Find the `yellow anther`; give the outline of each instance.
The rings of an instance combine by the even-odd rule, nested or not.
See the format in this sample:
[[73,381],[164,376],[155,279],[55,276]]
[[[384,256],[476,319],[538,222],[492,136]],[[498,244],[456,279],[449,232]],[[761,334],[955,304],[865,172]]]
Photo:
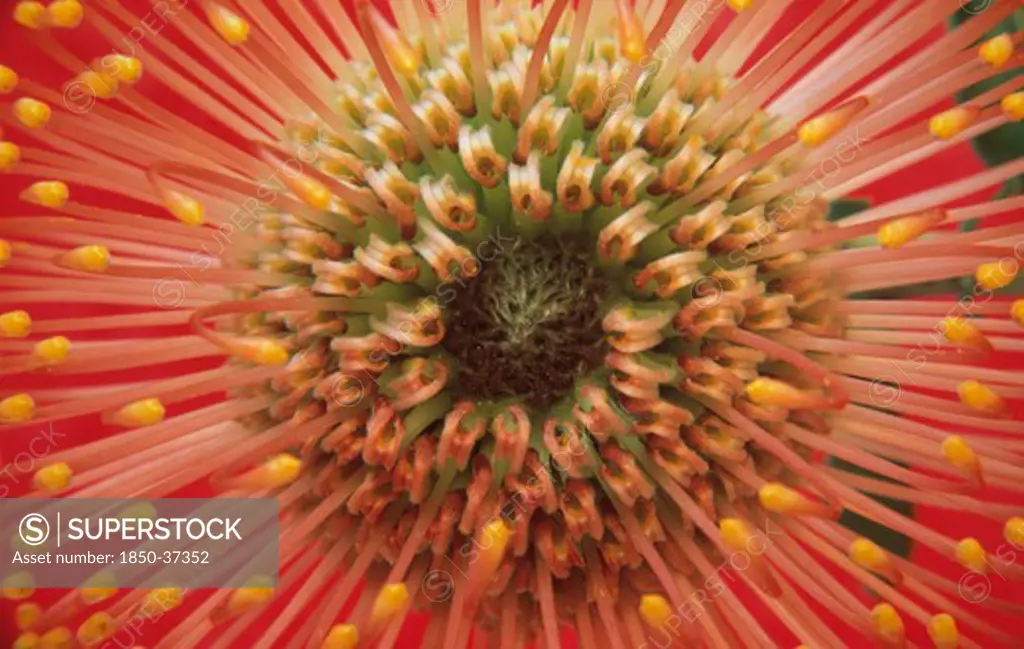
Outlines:
[[16,637],[12,645],[12,649],[40,649],[41,645],[41,640],[39,635],[34,632],[25,632]]
[[834,110],[811,119],[803,123],[797,131],[797,136],[800,142],[806,146],[812,148],[822,145],[852,121],[854,117],[868,105],[868,100],[863,97],[858,97],[847,102]]
[[31,333],[32,322],[31,318],[27,312],[20,310],[6,312],[0,316],[0,336],[11,338],[20,338],[25,337]]
[[746,396],[755,404],[767,406],[776,406],[791,409],[813,409],[826,407],[823,397],[806,392],[787,383],[766,377],[759,377],[746,385],[745,390]]
[[672,608],[665,598],[660,595],[654,594],[647,594],[642,596],[638,609],[640,616],[645,623],[653,628],[660,628],[671,618],[674,613]]
[[[89,87],[88,94],[100,99],[109,99],[115,96],[119,88],[119,83],[116,77],[101,69],[88,69],[79,74],[76,78],[76,83]],[[84,92],[86,88],[80,88]]]
[[1024,299],[1020,299],[1013,302],[1011,306],[1010,313],[1012,318],[1018,326],[1024,327]]
[[900,616],[896,610],[891,604],[883,602],[875,606],[871,611],[871,618],[872,624],[881,638],[889,644],[902,646],[905,636],[905,632],[903,622]]
[[165,613],[178,607],[182,603],[184,596],[182,589],[174,587],[166,587],[152,590],[145,598],[140,606],[140,612],[149,616]]
[[728,4],[734,11],[741,12],[746,10],[750,8],[753,4],[753,0],[728,0]]
[[33,354],[35,358],[45,364],[57,364],[66,359],[71,350],[71,343],[65,336],[55,336],[40,341],[34,345]]
[[184,223],[191,225],[201,225],[204,221],[205,217],[205,213],[203,205],[188,195],[172,190],[168,190],[161,193],[164,204],[171,213],[171,214]]
[[73,647],[74,637],[68,627],[56,627],[43,635],[41,641],[40,649],[70,649]]
[[33,477],[33,485],[38,489],[48,491],[58,491],[67,488],[70,484],[73,472],[69,465],[63,462],[58,462],[47,466],[37,471]]
[[889,555],[880,547],[869,539],[863,538],[857,538],[850,543],[848,550],[848,555],[852,561],[863,568],[877,572],[889,572],[891,565],[891,561]]
[[4,267],[9,263],[12,253],[12,249],[10,243],[0,238],[0,268]]
[[0,142],[0,171],[9,169],[20,161],[20,148],[15,144],[11,142]]
[[777,513],[795,516],[805,515],[827,517],[831,517],[837,514],[832,508],[812,500],[783,484],[776,482],[770,482],[763,485],[758,492],[760,503],[765,509]]
[[955,620],[951,615],[942,613],[933,616],[928,624],[928,633],[935,645],[936,649],[957,649],[959,642],[959,634]]
[[129,403],[112,415],[111,421],[117,425],[134,428],[154,425],[163,421],[166,411],[160,400],[156,398],[148,398]]
[[109,251],[104,245],[87,245],[75,249],[64,254],[61,259],[63,265],[76,270],[95,273],[103,273],[108,269],[111,258]]
[[136,83],[141,78],[143,71],[143,64],[139,59],[121,54],[112,54],[103,58],[101,64],[104,70],[122,83],[129,85]]
[[20,572],[7,576],[0,584],[0,597],[7,600],[18,601],[27,599],[33,596],[35,592],[35,583],[31,574],[26,572]]
[[0,65],[0,95],[7,94],[13,91],[18,85],[19,78],[16,72],[12,69],[6,66]]
[[249,581],[250,586],[236,590],[232,593],[228,603],[228,609],[231,613],[236,614],[249,611],[270,601],[274,594],[275,590],[270,579],[263,577],[255,577]]
[[409,600],[409,593],[405,583],[389,583],[382,588],[375,601],[370,615],[370,625],[375,627],[388,622],[401,612]]
[[322,644],[320,649],[356,649],[359,639],[358,629],[352,624],[339,624],[332,627],[329,633]]
[[38,620],[42,613],[41,606],[33,602],[23,602],[16,607],[15,614],[16,626],[20,631],[24,631],[30,627]]
[[993,414],[1003,414],[1006,410],[1006,404],[1000,395],[983,383],[972,380],[961,382],[957,389],[958,394],[962,403],[973,409]]
[[1006,259],[998,261],[986,263],[979,266],[976,271],[975,276],[978,285],[987,290],[994,291],[1005,287],[1011,284],[1016,277],[1019,271],[1019,263],[1011,259]]
[[326,210],[331,207],[333,200],[333,195],[327,187],[318,181],[306,175],[301,175],[296,178],[286,178],[285,182],[293,192],[295,192],[302,201],[313,209],[322,210]]
[[35,404],[32,398],[28,394],[21,393],[6,398],[0,401],[0,423],[17,423],[29,420],[34,416],[35,408]]
[[955,554],[957,561],[963,566],[969,570],[977,572],[985,572],[987,568],[987,561],[985,551],[980,542],[973,538],[965,538],[958,543],[956,547]]
[[939,326],[940,330],[946,339],[955,344],[969,346],[989,350],[992,348],[990,343],[981,331],[968,320],[960,317],[952,316],[944,319]]
[[84,9],[78,0],[57,0],[49,5],[48,10],[50,22],[53,26],[63,28],[74,28],[80,25],[82,21],[84,13]]
[[979,49],[979,55],[985,62],[996,68],[1003,66],[1011,57],[1014,52],[1014,45],[1012,37],[1006,32],[984,42]]
[[960,471],[976,481],[980,478],[981,472],[980,462],[972,447],[960,436],[953,435],[946,438],[941,445],[942,452],[947,461]]
[[16,4],[13,15],[15,22],[24,27],[31,29],[40,29],[48,25],[48,13],[46,8],[41,2],[31,1],[21,1]]
[[115,576],[109,572],[102,572],[97,574],[88,581],[88,585],[79,590],[79,594],[84,603],[91,605],[103,601],[112,597],[117,594],[118,590]]
[[49,106],[43,102],[30,98],[24,97],[15,101],[13,105],[14,114],[21,123],[30,128],[38,128],[46,125],[51,117],[51,110]]
[[230,44],[236,46],[246,42],[249,35],[250,25],[244,18],[217,3],[209,3],[206,11],[208,20],[221,37]]
[[1001,102],[1001,107],[1008,118],[1019,121],[1024,119],[1024,92],[1018,92],[1005,96]]
[[391,63],[401,75],[408,77],[415,75],[422,65],[422,59],[418,50],[412,46],[406,38],[389,24],[375,9],[369,8],[369,17],[372,27],[379,37],[381,42],[381,46]]
[[116,629],[115,619],[108,613],[101,611],[89,617],[78,629],[77,634],[77,638],[80,643],[85,646],[91,646],[99,643],[109,638]]
[[1024,518],[1018,517],[1013,517],[1008,519],[1004,527],[1004,538],[1012,545],[1019,549],[1024,549]]
[[302,461],[294,455],[286,453],[282,453],[269,458],[260,466],[234,480],[232,484],[239,487],[260,488],[273,488],[283,486],[291,483],[300,475],[302,467]]
[[899,248],[924,234],[945,220],[947,213],[943,210],[929,210],[896,219],[880,227],[878,231],[878,241],[881,246],[887,248]]
[[620,52],[623,57],[635,63],[640,61],[646,55],[646,39],[642,21],[638,17],[634,10],[626,0],[616,0],[615,4],[617,17]]
[[754,536],[748,524],[744,520],[733,518],[724,518],[719,521],[719,529],[726,544],[734,550],[745,550],[748,541]]
[[42,181],[32,184],[22,195],[23,199],[32,203],[55,209],[59,209],[65,205],[69,197],[69,189],[65,183],[58,181]]
[[269,338],[242,338],[228,342],[228,352],[261,365],[280,366],[286,364],[290,358],[290,353],[283,345]]
[[932,135],[941,139],[950,139],[958,135],[975,121],[980,112],[977,107],[969,106],[960,106],[934,116],[930,119],[929,128]]

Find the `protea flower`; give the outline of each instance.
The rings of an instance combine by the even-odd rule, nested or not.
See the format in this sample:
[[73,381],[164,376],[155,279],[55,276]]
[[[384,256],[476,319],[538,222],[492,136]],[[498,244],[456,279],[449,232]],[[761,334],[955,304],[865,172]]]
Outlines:
[[[1024,459],[1011,406],[1024,395],[1024,373],[988,367],[992,355],[1020,352],[1024,305],[991,298],[1018,273],[1023,198],[977,198],[1024,171],[1021,159],[832,222],[830,201],[1024,115],[1016,77],[950,110],[943,103],[954,92],[1021,64],[1018,34],[981,38],[1020,4],[998,0],[964,26],[906,52],[956,8],[954,2],[823,2],[764,52],[754,52],[782,14],[784,1],[605,1],[400,3],[381,9],[359,1],[351,12],[332,0],[269,6],[260,0],[130,3],[16,2],[14,20],[40,34],[41,50],[67,68],[68,85],[51,89],[0,67],[5,133],[0,165],[31,179],[21,197],[41,209],[1,221],[3,390],[0,419],[7,428],[98,417],[118,431],[53,455],[35,472],[33,496],[159,497],[205,479],[221,494],[276,495],[282,508],[281,586],[214,591],[84,589],[43,610],[28,599],[18,607],[18,647],[110,644],[134,614],[160,600],[177,622],[155,647],[393,647],[410,614],[430,615],[422,647],[559,648],[568,629],[580,647],[774,646],[774,617],[808,648],[874,643],[900,648],[923,629],[940,648],[1014,642],[1015,633],[988,622],[985,609],[1020,615],[1021,607],[1005,600],[963,601],[956,576],[997,566],[1001,579],[1023,576],[999,549],[1024,547],[1020,500],[991,494],[1022,491]],[[889,552],[836,520],[844,509],[900,533],[960,572],[934,571]],[[870,495],[973,514],[978,525],[953,538],[888,507]],[[116,52],[91,60],[61,45],[64,31],[82,24]],[[147,84],[162,84],[209,119],[196,124],[145,94]],[[976,277],[966,299],[925,294],[931,282]],[[1005,547],[977,541],[1005,525]],[[826,456],[860,467],[862,474],[832,468]],[[38,317],[46,304],[67,304],[58,317]],[[728,25],[714,44],[705,39],[715,23]]]

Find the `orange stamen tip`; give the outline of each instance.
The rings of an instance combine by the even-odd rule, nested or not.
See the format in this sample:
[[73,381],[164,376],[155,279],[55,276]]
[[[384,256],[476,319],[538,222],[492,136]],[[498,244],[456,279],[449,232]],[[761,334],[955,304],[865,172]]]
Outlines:
[[46,365],[55,365],[65,360],[71,351],[71,343],[65,336],[55,336],[40,341],[34,345],[33,354],[36,359]]
[[68,627],[58,627],[48,631],[42,636],[40,649],[67,649],[73,646],[73,641],[74,637],[71,631]]
[[108,613],[102,611],[96,613],[91,616],[79,627],[76,635],[79,642],[85,646],[93,646],[109,638],[116,629],[116,623],[113,617]]
[[27,394],[21,393],[6,398],[0,401],[0,423],[18,423],[30,420],[34,416],[35,410],[35,404],[33,398]]
[[246,486],[254,488],[277,488],[291,483],[300,476],[303,465],[301,459],[291,454],[283,453],[271,457],[260,466],[241,477],[238,481],[240,486]]
[[28,336],[31,332],[32,320],[29,314],[22,310],[15,310],[0,315],[0,335],[9,338],[22,338]]
[[890,645],[903,646],[905,635],[904,624],[899,614],[891,604],[884,602],[875,606],[870,612],[872,624],[881,639]]
[[46,104],[42,102],[31,98],[24,97],[15,101],[13,105],[14,114],[19,121],[28,128],[37,128],[45,126],[49,122],[51,115],[51,108]]
[[136,83],[142,77],[143,71],[143,65],[141,61],[134,57],[118,54],[112,54],[103,59],[104,68],[108,70],[119,82],[129,85]]
[[655,594],[647,594],[642,596],[638,609],[639,614],[645,623],[654,629],[662,627],[673,614],[673,609],[663,596]]
[[975,572],[984,573],[987,569],[987,560],[986,553],[980,542],[973,538],[965,538],[958,543],[955,550],[955,555],[956,559],[961,565],[967,569]]
[[640,61],[647,53],[646,41],[642,22],[626,0],[616,0],[615,4],[618,22],[618,32],[620,47],[620,52],[623,57],[635,63]]
[[111,416],[111,422],[117,425],[132,428],[136,428],[154,425],[163,421],[166,411],[161,401],[156,398],[149,398],[133,402],[123,407]]
[[161,191],[161,197],[169,212],[179,220],[186,224],[195,226],[200,225],[204,222],[205,217],[205,213],[203,205],[191,197],[182,193],[171,190]]
[[333,201],[333,195],[327,187],[318,181],[306,175],[302,175],[296,178],[285,180],[289,186],[299,197],[302,201],[313,209],[322,210],[329,210]]
[[1004,527],[1004,538],[1012,545],[1019,549],[1024,549],[1024,518],[1020,517],[1013,517],[1008,519]]
[[16,72],[12,69],[6,66],[0,65],[0,95],[7,94],[13,91],[18,85],[19,78]]
[[47,9],[41,2],[31,1],[21,1],[16,4],[14,8],[13,17],[16,23],[27,28],[37,30],[48,26],[49,22],[49,17]]
[[65,28],[74,28],[80,25],[84,16],[84,9],[81,3],[77,0],[57,0],[48,6],[49,21],[54,27]]
[[758,492],[759,501],[764,508],[772,512],[790,515],[807,515],[829,517],[834,517],[835,513],[832,509],[809,499],[798,492],[778,482],[770,482],[763,485]]
[[0,171],[5,171],[10,169],[21,160],[20,148],[15,144],[11,142],[0,142]]
[[41,181],[33,184],[20,196],[25,200],[32,203],[54,209],[59,209],[65,205],[69,197],[69,189],[65,183],[58,181]]
[[945,210],[930,210],[896,219],[880,227],[877,236],[881,246],[887,248],[899,248],[918,238],[944,221],[947,217]]
[[290,360],[290,354],[285,346],[278,342],[268,338],[248,338],[236,339],[229,342],[228,347],[229,353],[246,359],[259,365],[278,366],[283,366]]
[[252,610],[267,603],[273,598],[275,591],[269,578],[263,577],[253,577],[247,587],[235,590],[230,597],[228,604],[228,611],[233,614],[238,614]]
[[961,402],[965,405],[973,409],[992,414],[1002,414],[1006,412],[1007,408],[1005,403],[1001,396],[985,384],[974,380],[969,380],[960,383],[957,389]]
[[41,638],[36,632],[25,632],[16,637],[12,645],[12,649],[39,649],[41,645]]
[[838,132],[852,122],[856,115],[866,108],[869,103],[867,97],[857,97],[840,106],[834,110],[810,119],[805,122],[798,128],[797,135],[799,141],[806,146],[812,148],[820,146],[829,140]]
[[73,472],[69,465],[63,462],[58,462],[47,466],[37,471],[33,477],[33,485],[38,489],[48,491],[59,491],[67,488],[70,484]]
[[753,0],[728,0],[728,4],[733,10],[737,12],[741,12],[746,10],[750,8],[753,4]]
[[1012,37],[1006,32],[984,42],[979,48],[979,56],[987,63],[995,68],[1001,67],[1012,57],[1015,48]]
[[241,45],[248,40],[250,29],[248,21],[219,3],[212,2],[207,5],[206,14],[211,25],[226,42],[233,46]]
[[767,406],[775,406],[790,409],[813,409],[826,407],[822,396],[807,392],[784,382],[764,377],[759,377],[746,385],[745,394],[755,404]]
[[0,268],[5,267],[10,261],[12,254],[12,248],[10,243],[6,240],[0,239]]
[[970,126],[977,118],[980,113],[980,109],[973,106],[960,106],[934,116],[929,120],[929,129],[932,135],[941,139],[952,139]]
[[932,617],[928,624],[928,633],[935,645],[936,649],[956,649],[959,645],[959,634],[955,619],[949,614],[942,613]]
[[1018,121],[1024,120],[1024,92],[1017,92],[1006,96],[1001,101],[1001,107],[1008,118]]
[[34,602],[23,602],[16,607],[15,614],[16,625],[19,631],[25,631],[34,625],[37,620],[42,616],[42,609],[40,605]]
[[1020,299],[1013,302],[1010,311],[1011,316],[1018,326],[1024,327],[1024,299]]
[[972,324],[969,320],[956,316],[952,316],[944,319],[940,324],[940,328],[942,333],[946,339],[955,344],[968,346],[988,350],[992,350],[992,345],[980,330]]
[[1019,265],[1015,261],[1011,263],[1005,263],[1009,260],[1002,260],[983,264],[978,267],[975,274],[975,278],[979,286],[987,290],[992,291],[998,290],[1009,286],[1015,279],[1019,271]]
[[961,437],[956,435],[948,436],[942,443],[941,450],[947,461],[963,473],[970,475],[976,475],[980,473],[980,463],[977,456],[968,442]]
[[416,75],[422,64],[422,58],[420,54],[400,32],[390,25],[386,19],[370,4],[366,2],[365,7],[372,27],[379,37],[383,51],[391,63],[403,76],[410,77]]
[[110,251],[103,245],[87,245],[75,249],[66,253],[59,258],[58,264],[79,271],[95,273],[103,273],[108,269],[111,258]]
[[332,627],[329,633],[322,644],[320,649],[356,649],[359,641],[359,635],[357,627],[352,624],[339,624]]
[[0,597],[7,600],[14,601],[20,601],[30,598],[35,592],[35,581],[31,574],[27,572],[19,572],[5,577],[0,583]]
[[409,593],[405,583],[390,583],[383,587],[377,597],[372,608],[370,624],[375,627],[391,620],[405,607],[409,599]]
[[860,537],[853,540],[850,544],[848,550],[848,556],[854,563],[861,567],[883,575],[895,581],[899,577],[888,553],[869,539]]

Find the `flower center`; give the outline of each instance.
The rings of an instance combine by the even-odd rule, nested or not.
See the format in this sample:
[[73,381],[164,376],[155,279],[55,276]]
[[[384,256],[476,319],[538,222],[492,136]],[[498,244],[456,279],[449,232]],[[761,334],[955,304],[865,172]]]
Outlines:
[[594,265],[587,244],[575,239],[545,235],[533,240],[517,239],[488,261],[481,260],[480,274],[459,289],[449,304],[448,329],[443,345],[459,362],[453,390],[460,396],[476,399],[518,398],[536,408],[544,408],[570,391],[578,378],[601,364],[606,351],[601,321],[606,282]]

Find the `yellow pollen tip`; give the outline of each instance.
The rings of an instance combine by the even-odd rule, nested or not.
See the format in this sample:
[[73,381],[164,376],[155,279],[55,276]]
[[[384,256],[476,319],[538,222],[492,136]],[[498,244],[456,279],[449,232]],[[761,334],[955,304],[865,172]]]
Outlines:
[[979,56],[987,63],[995,68],[1001,67],[1010,59],[1014,52],[1014,42],[1009,34],[1004,33],[988,40],[979,47]]
[[1018,121],[1024,120],[1024,92],[1018,92],[1005,96],[1001,102],[1001,107],[1008,118]]
[[21,631],[25,631],[37,621],[43,612],[41,606],[33,602],[23,602],[16,607],[15,614],[16,626]]
[[854,117],[868,105],[868,100],[864,97],[858,97],[831,111],[813,118],[805,122],[798,128],[797,135],[799,141],[806,146],[812,148],[822,145],[852,121]]
[[48,22],[48,13],[46,8],[41,2],[31,1],[23,1],[17,3],[14,8],[13,17],[16,23],[24,27],[31,29],[40,29],[47,26]]
[[79,594],[83,602],[90,605],[103,601],[112,597],[117,594],[118,590],[116,587],[93,587],[91,588],[84,588],[80,589]]
[[154,425],[163,421],[166,411],[160,400],[156,398],[149,398],[133,402],[123,407],[113,415],[112,421],[118,425],[134,428]]
[[411,77],[417,73],[422,65],[422,58],[420,54],[400,32],[395,29],[374,9],[369,8],[369,19],[374,30],[379,36],[381,43],[381,47],[390,61],[402,76]]
[[872,624],[881,638],[890,643],[895,644],[901,644],[903,640],[905,631],[902,619],[896,610],[891,604],[883,602],[875,606],[871,611],[871,618]]
[[104,58],[103,62],[105,67],[109,69],[110,73],[120,82],[129,85],[136,83],[141,77],[143,73],[143,64],[138,58],[118,54],[114,54]]
[[322,644],[320,649],[356,649],[359,641],[359,635],[357,627],[352,624],[339,624],[332,627],[329,633]]
[[408,589],[404,583],[389,583],[382,588],[375,601],[371,612],[370,625],[376,626],[390,620],[401,611],[408,601],[409,597]]
[[1012,283],[1016,277],[1019,271],[1019,265],[1015,262],[1006,264],[1002,261],[991,262],[980,265],[977,269],[975,275],[976,282],[983,288],[992,291],[1004,288]]
[[32,398],[28,394],[21,393],[6,398],[0,401],[0,423],[17,423],[29,420],[34,416],[35,408],[35,404]]
[[36,632],[25,632],[16,637],[12,645],[12,649],[40,649],[41,638]]
[[69,189],[65,183],[58,181],[43,181],[32,184],[23,195],[23,198],[33,203],[54,209],[59,209],[65,205],[69,197]]
[[175,609],[182,603],[184,596],[182,589],[174,587],[166,587],[152,590],[147,596],[140,607],[140,611],[144,613],[154,613],[158,612],[163,613]]
[[115,621],[111,614],[101,611],[92,615],[79,627],[76,635],[79,642],[85,646],[91,646],[109,638],[116,629]]
[[69,628],[65,627],[57,627],[49,631],[42,636],[40,649],[68,649],[73,646],[73,636]]
[[941,113],[932,117],[929,123],[929,129],[932,135],[941,139],[950,139],[959,134],[973,123],[980,112],[977,107],[961,106]]
[[1002,414],[1007,410],[1004,400],[996,392],[986,385],[978,381],[968,380],[960,384],[957,389],[961,402],[965,405],[973,409],[993,414]]
[[67,253],[62,257],[62,261],[67,267],[84,272],[101,273],[105,272],[109,266],[111,258],[109,251],[105,246],[99,245],[88,245],[79,247]]
[[5,267],[9,262],[11,257],[12,251],[10,243],[0,238],[0,268]]
[[257,577],[250,580],[251,587],[242,588],[234,591],[229,599],[228,608],[231,613],[236,614],[248,611],[267,603],[273,598],[275,590],[271,585],[271,581],[264,577]]
[[975,472],[978,467],[978,459],[971,446],[960,436],[954,435],[946,438],[942,443],[941,449],[944,456],[950,463],[963,472]]
[[55,336],[38,342],[34,347],[33,354],[38,360],[46,364],[56,364],[61,362],[66,359],[71,350],[71,343],[65,336]]
[[16,72],[12,69],[6,66],[0,65],[0,95],[7,94],[13,91],[18,85],[19,78]]
[[635,63],[640,61],[646,53],[646,40],[642,23],[631,6],[624,0],[616,0],[615,4],[618,22],[618,33],[620,45],[620,52],[623,57]]
[[880,571],[887,570],[890,565],[890,560],[888,554],[880,547],[869,539],[863,538],[857,538],[850,543],[848,550],[848,555],[852,561],[861,567],[875,571]]
[[326,210],[331,207],[333,200],[333,196],[330,191],[326,186],[310,177],[304,175],[290,181],[291,187],[303,202],[314,209],[321,210]]
[[302,460],[291,454],[283,453],[274,456],[269,459],[258,469],[261,486],[267,488],[280,487],[291,483],[299,476],[302,468]]
[[50,22],[53,26],[63,28],[73,28],[77,27],[81,24],[84,14],[84,9],[78,0],[57,0],[49,5],[48,10]]
[[802,409],[822,406],[821,399],[787,383],[766,377],[758,377],[745,386],[745,395],[755,404],[766,406],[776,406],[791,409]]
[[290,358],[290,353],[282,344],[267,338],[246,338],[233,341],[229,344],[228,352],[251,361],[260,365],[277,366],[285,365]]
[[952,316],[944,319],[940,324],[940,328],[945,338],[955,344],[977,347],[990,348],[990,344],[987,339],[981,331],[967,320],[960,317]]
[[19,162],[21,156],[19,147],[15,144],[11,142],[0,142],[0,172],[9,169]]
[[719,529],[726,544],[735,550],[743,550],[752,535],[749,525],[741,519],[731,518],[724,518],[719,521]]
[[6,577],[0,584],[0,597],[7,600],[14,601],[26,600],[35,594],[34,581],[30,573],[20,572]]
[[87,86],[89,94],[100,99],[109,99],[115,96],[119,87],[118,79],[102,70],[89,69],[84,71],[77,76],[75,81],[81,85]]
[[43,102],[30,98],[24,97],[15,101],[13,107],[14,113],[18,120],[24,125],[30,128],[37,128],[45,126],[48,122],[51,116],[51,110],[49,106]]
[[985,572],[987,568],[987,561],[985,551],[980,542],[973,538],[965,538],[956,545],[955,556],[958,562],[967,569],[977,572]]
[[653,628],[658,628],[664,625],[669,618],[673,615],[673,610],[665,598],[660,595],[654,594],[647,594],[642,596],[638,609],[640,616],[646,624]]
[[1024,549],[1024,518],[1020,517],[1013,517],[1008,519],[1004,527],[1004,538],[1018,549]]
[[737,12],[741,12],[746,10],[750,8],[753,4],[753,0],[728,0],[728,4],[733,10]]
[[205,211],[203,205],[191,197],[176,191],[166,191],[163,197],[165,205],[172,215],[184,223],[195,226],[203,223],[205,219]]
[[46,491],[58,491],[67,488],[70,484],[73,472],[69,465],[63,462],[58,462],[47,466],[37,471],[33,477],[33,485],[38,489]]
[[956,649],[959,644],[959,634],[955,620],[951,615],[943,613],[933,616],[928,624],[928,633],[935,645],[936,649]]
[[784,514],[804,514],[813,513],[822,508],[798,492],[780,483],[770,482],[762,486],[759,490],[758,495],[761,505],[769,511]]
[[478,533],[478,539],[487,549],[483,551],[484,555],[494,560],[495,563],[499,562],[504,555],[506,548],[511,537],[511,531],[502,519],[498,518],[488,522]]
[[1013,302],[1010,311],[1011,316],[1018,326],[1024,327],[1024,299],[1020,299]]
[[245,19],[220,4],[212,3],[207,8],[207,17],[213,27],[224,40],[234,46],[241,45],[248,40],[250,25]]
[[15,310],[0,315],[0,332],[4,337],[13,338],[22,338],[27,336],[31,333],[32,321],[30,315],[26,312],[22,310]]
[[880,227],[877,236],[881,247],[892,249],[901,247],[921,236],[945,220],[946,216],[945,212],[941,210],[929,210],[924,212],[903,217],[892,221]]

